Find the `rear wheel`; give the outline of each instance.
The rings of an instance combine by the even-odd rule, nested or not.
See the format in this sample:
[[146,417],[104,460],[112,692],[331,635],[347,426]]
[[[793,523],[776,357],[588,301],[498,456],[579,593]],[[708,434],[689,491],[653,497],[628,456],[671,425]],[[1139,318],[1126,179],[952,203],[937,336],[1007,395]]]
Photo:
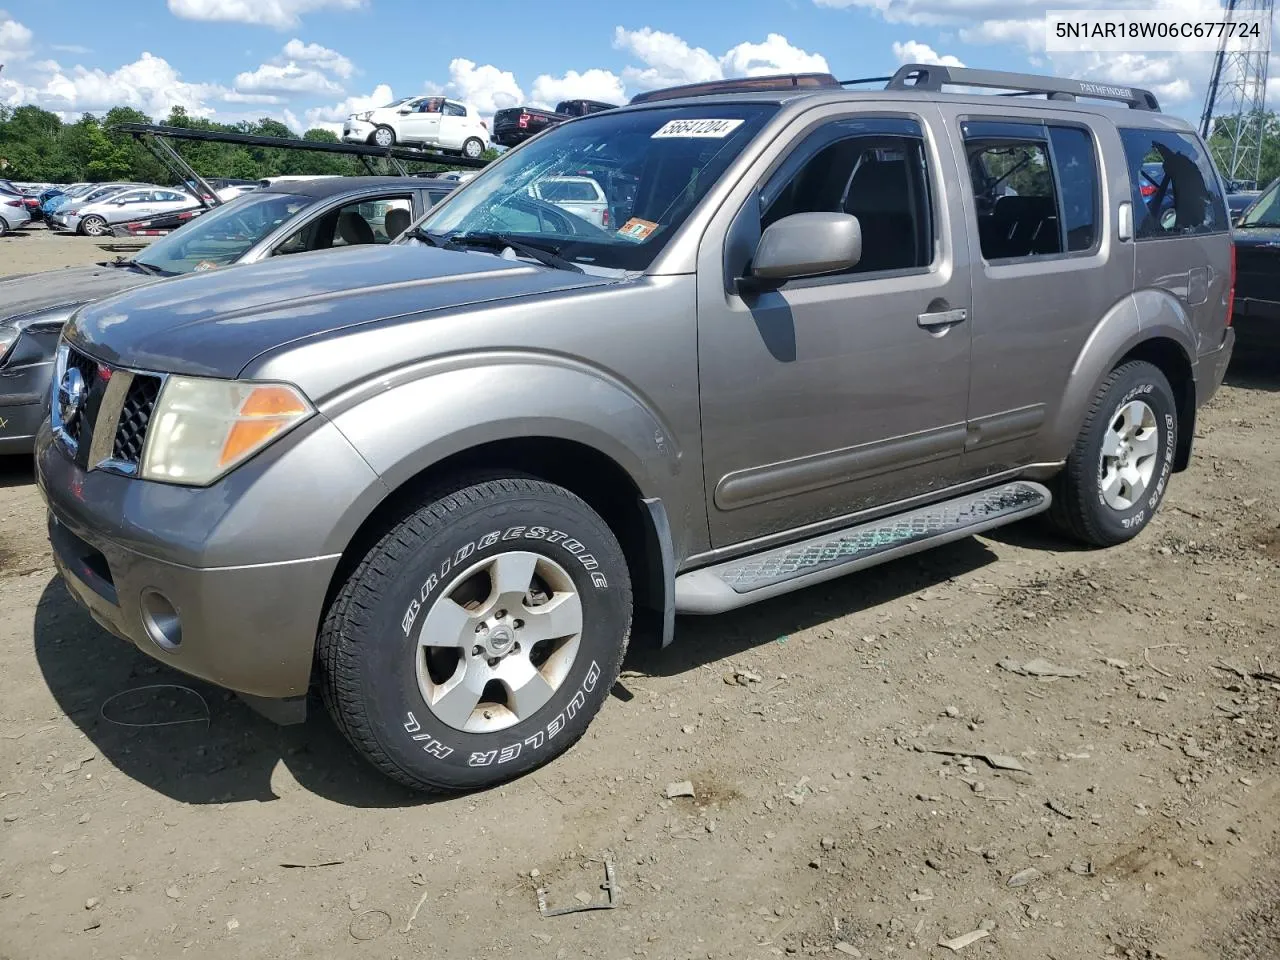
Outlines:
[[472,159],[479,159],[482,155],[484,151],[484,146],[481,140],[473,137],[466,140],[463,145],[462,152],[465,157]]
[[385,125],[379,125],[374,131],[370,139],[374,145],[384,148],[389,148],[395,145],[396,141],[396,136],[394,131],[389,127]]
[[625,558],[611,531],[586,503],[562,488],[532,480],[504,479],[471,485],[429,502],[406,517],[372,548],[346,581],[329,610],[319,640],[324,699],[332,716],[354,747],[387,776],[411,788],[427,791],[464,790],[495,785],[530,771],[560,754],[581,736],[614,684],[627,643],[631,617],[631,590]]
[[0,217],[0,237],[4,236],[8,233],[10,229],[6,220],[2,217]]
[[81,232],[88,236],[94,237],[103,236],[109,232],[109,228],[106,222],[102,217],[96,216],[89,216],[84,219],[80,225]]
[[1177,403],[1167,379],[1157,367],[1144,361],[1133,361],[1115,369],[1100,388],[1055,489],[1050,518],[1061,531],[1090,545],[1109,546],[1132,539],[1149,523],[1164,496],[1173,469],[1177,438]]

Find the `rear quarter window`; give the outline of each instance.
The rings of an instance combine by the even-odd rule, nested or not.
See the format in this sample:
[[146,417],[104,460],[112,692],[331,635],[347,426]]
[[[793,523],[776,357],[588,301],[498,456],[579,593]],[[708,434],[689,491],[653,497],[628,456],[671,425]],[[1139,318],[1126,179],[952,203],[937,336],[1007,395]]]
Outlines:
[[1135,214],[1135,236],[1140,241],[1228,231],[1228,220],[1225,203],[1214,168],[1199,140],[1192,135],[1170,131],[1121,128],[1120,132],[1126,155]]

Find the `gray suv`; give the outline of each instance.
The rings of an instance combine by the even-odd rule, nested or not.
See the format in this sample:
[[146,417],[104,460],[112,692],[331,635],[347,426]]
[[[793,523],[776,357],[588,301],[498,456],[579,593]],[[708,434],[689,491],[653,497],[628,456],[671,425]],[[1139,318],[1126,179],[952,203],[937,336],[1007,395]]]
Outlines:
[[[1141,89],[913,64],[880,89],[849,91],[828,75],[764,78],[649,95],[627,107],[565,122],[513,150],[432,210],[394,244],[299,256],[151,284],[80,309],[66,327],[37,456],[55,558],[69,588],[100,624],[167,664],[235,691],[278,720],[297,719],[313,685],[352,744],[386,775],[413,788],[443,790],[491,786],[544,764],[581,736],[616,680],[636,607],[654,610],[669,643],[676,613],[716,614],[1045,511],[1067,535],[1096,546],[1137,536],[1190,456],[1198,409],[1218,388],[1231,352],[1232,249],[1221,185],[1198,136]],[[605,230],[535,197],[532,184],[583,170],[634,181],[624,220]],[[1148,196],[1141,168],[1162,163],[1162,187]],[[947,85],[999,89],[1023,96],[945,93]]]

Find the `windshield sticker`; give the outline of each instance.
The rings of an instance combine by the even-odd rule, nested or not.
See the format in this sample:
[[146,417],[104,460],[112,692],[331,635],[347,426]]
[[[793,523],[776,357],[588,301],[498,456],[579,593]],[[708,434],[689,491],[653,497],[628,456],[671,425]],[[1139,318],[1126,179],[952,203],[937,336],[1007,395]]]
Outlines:
[[670,138],[703,138],[722,139],[742,124],[743,119],[683,119],[669,121],[651,135],[651,139]]
[[631,218],[617,231],[617,235],[623,238],[639,242],[646,240],[658,227],[657,223],[637,218]]
[[197,264],[193,269],[198,272],[217,269],[218,264],[212,261],[205,260]]

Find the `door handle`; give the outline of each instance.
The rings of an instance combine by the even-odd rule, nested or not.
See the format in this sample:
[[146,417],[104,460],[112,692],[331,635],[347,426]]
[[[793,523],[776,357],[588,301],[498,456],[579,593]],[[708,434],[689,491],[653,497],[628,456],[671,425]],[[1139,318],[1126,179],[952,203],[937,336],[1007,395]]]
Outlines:
[[952,326],[964,322],[967,318],[967,310],[963,308],[956,308],[947,310],[919,314],[917,318],[918,326],[925,329],[935,329]]

